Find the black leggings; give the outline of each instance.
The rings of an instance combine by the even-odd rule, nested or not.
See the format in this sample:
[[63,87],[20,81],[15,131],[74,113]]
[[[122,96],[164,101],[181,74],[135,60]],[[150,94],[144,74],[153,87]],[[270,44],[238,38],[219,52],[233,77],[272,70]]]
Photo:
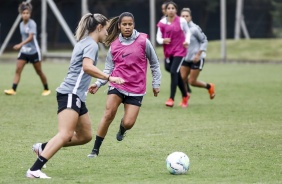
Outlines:
[[170,72],[171,76],[171,83],[170,94],[170,98],[172,98],[174,100],[175,95],[177,86],[178,86],[182,94],[182,97],[186,97],[187,95],[187,93],[185,89],[183,81],[180,74],[180,68],[184,59],[184,58],[179,56],[175,56],[173,57],[167,58],[165,61],[165,70],[169,72]]

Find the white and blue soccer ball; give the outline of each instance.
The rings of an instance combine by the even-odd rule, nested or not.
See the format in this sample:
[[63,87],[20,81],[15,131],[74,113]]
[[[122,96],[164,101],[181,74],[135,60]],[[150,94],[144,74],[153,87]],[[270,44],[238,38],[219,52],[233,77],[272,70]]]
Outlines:
[[184,174],[189,170],[190,162],[189,158],[185,153],[181,152],[174,152],[169,155],[168,156],[166,160],[166,165],[168,172],[175,175]]

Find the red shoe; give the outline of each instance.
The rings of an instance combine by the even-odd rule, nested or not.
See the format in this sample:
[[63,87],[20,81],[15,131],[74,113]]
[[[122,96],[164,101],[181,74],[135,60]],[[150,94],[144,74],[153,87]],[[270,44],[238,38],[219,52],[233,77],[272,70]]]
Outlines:
[[208,89],[208,91],[210,95],[210,99],[213,99],[215,96],[215,85],[211,83],[210,84],[210,89]]
[[[188,102],[190,98],[190,94],[191,93],[187,92],[187,99],[188,97],[187,101],[187,105],[188,107]],[[182,100],[178,105],[178,106],[182,106],[183,101],[185,97],[183,97]]]
[[174,100],[171,99],[173,98],[169,98],[166,102],[165,105],[169,107],[173,107],[174,105]]
[[181,101],[180,105],[182,108],[187,108],[188,107],[188,103],[190,96],[189,92],[188,94],[187,92],[187,96],[182,98],[182,103]]

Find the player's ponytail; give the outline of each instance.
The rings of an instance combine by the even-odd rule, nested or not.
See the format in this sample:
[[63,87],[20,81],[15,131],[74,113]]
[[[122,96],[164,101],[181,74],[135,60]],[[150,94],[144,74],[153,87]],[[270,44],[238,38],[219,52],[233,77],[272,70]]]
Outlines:
[[115,17],[111,19],[110,18],[110,23],[108,29],[107,28],[108,33],[108,37],[106,39],[105,44],[108,46],[117,38],[120,32],[121,32],[119,28],[119,24],[121,23],[123,17],[127,16],[132,18],[134,22],[134,15],[129,12],[124,12],[119,16]]
[[86,13],[81,19],[78,25],[76,30],[75,37],[77,41],[81,40],[81,39],[90,33],[96,30],[97,27],[100,23],[102,26],[102,27],[106,25],[108,20],[106,17],[100,14],[96,14]]
[[108,29],[107,28],[108,34],[108,35],[106,39],[105,44],[108,46],[114,41],[119,34],[120,32],[120,28],[119,30],[118,23],[119,17],[117,17],[119,16],[115,17],[111,19],[110,18],[110,23]]

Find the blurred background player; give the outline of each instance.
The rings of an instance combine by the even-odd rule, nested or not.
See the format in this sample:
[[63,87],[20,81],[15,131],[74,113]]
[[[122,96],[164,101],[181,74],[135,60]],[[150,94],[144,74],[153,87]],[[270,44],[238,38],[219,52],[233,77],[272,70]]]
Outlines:
[[[167,1],[163,2],[161,6],[161,10],[163,15],[161,19],[165,18],[166,16],[166,7]],[[187,82],[185,87],[187,88],[188,93],[191,93],[192,91],[190,87],[189,82],[188,84]],[[167,65],[166,60],[166,58],[164,58],[164,63],[166,71],[171,72],[167,69],[170,68],[165,65]]]
[[82,17],[76,31],[76,36],[77,42],[73,50],[69,68],[67,75],[62,83],[57,89],[58,115],[58,133],[46,143],[37,143],[33,145],[32,149],[38,156],[38,158],[30,169],[26,173],[26,177],[31,178],[51,178],[41,171],[44,164],[59,150],[63,147],[79,145],[85,144],[92,140],[92,134],[91,123],[85,102],[86,100],[86,96],[92,77],[94,77],[110,81],[117,84],[121,84],[125,81],[118,77],[112,77],[102,72],[96,67],[98,56],[98,42],[104,42],[108,34],[106,29],[108,22],[107,18],[100,14],[94,14],[88,13]]
[[157,35],[157,39],[156,37],[158,43],[163,45],[164,54],[165,58],[165,69],[170,72],[171,78],[170,91],[170,95],[169,99],[164,104],[169,107],[174,107],[174,99],[176,91],[177,85],[182,93],[182,98],[181,107],[186,108],[188,104],[189,97],[185,89],[183,81],[180,75],[180,68],[185,57],[187,53],[188,44],[190,43],[190,31],[188,27],[187,23],[185,19],[177,16],[177,6],[174,2],[170,1],[165,4],[166,17],[162,18],[157,25],[158,26]]
[[[181,76],[185,84],[189,84],[195,87],[206,88],[208,91],[210,95],[210,99],[213,99],[215,96],[215,89],[214,84],[210,83],[207,83],[200,81],[197,80],[201,70],[203,69],[206,53],[208,42],[206,35],[203,32],[199,26],[195,24],[192,20],[191,10],[188,8],[183,8],[181,12],[181,17],[185,18],[188,24],[191,34],[190,42],[188,51],[184,62],[183,62],[180,70]],[[189,75],[189,80],[188,78]]]
[[15,50],[20,50],[17,61],[16,69],[13,82],[12,88],[8,90],[4,90],[4,93],[8,95],[16,95],[16,93],[17,87],[20,81],[22,71],[26,63],[30,62],[31,63],[32,63],[34,68],[36,72],[39,76],[44,87],[44,89],[41,95],[45,96],[49,95],[51,92],[48,87],[47,80],[47,79],[41,68],[41,55],[40,50],[36,36],[37,35],[36,24],[34,20],[30,19],[31,14],[32,10],[32,6],[30,3],[22,2],[19,6],[18,10],[21,15],[22,19],[22,21],[20,24],[20,31],[22,39],[22,42],[18,44],[13,47]]
[[164,18],[166,15],[166,2],[164,2],[161,6],[161,8],[163,16],[162,18]]
[[[110,45],[106,60],[104,72],[112,76],[121,76],[126,82],[122,85],[117,85],[111,82],[110,82],[104,115],[99,124],[93,149],[92,152],[87,156],[91,158],[98,156],[101,145],[107,133],[109,127],[115,117],[117,110],[122,102],[124,105],[124,114],[121,120],[120,127],[116,137],[117,141],[122,141],[125,135],[125,132],[133,127],[135,123],[142,103],[143,97],[146,93],[147,67],[149,61],[152,74],[152,86],[154,95],[156,98],[160,90],[161,74],[159,62],[156,54],[147,34],[141,33],[134,29],[135,25],[134,16],[128,12],[124,12],[119,16],[112,19],[108,30],[109,34],[105,44]],[[89,92],[93,94],[98,90],[101,85],[105,85],[108,82],[105,80],[99,80],[89,88]]]

